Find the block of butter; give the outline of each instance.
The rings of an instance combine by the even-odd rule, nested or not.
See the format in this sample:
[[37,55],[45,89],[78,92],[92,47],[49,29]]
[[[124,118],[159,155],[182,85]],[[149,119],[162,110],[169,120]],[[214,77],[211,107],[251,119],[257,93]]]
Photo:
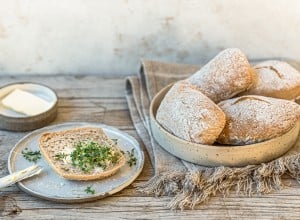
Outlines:
[[17,112],[30,116],[36,115],[46,111],[51,107],[51,103],[50,103],[43,99],[33,94],[26,91],[24,91],[20,89],[15,89],[4,98],[2,100],[2,104],[6,107],[11,109]]

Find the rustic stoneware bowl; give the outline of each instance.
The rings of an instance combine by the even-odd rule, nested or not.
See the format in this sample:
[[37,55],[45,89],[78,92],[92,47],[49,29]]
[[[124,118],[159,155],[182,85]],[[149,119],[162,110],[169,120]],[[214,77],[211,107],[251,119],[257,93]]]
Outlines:
[[[40,84],[20,82],[21,83],[10,84],[0,88],[0,129],[6,130],[17,131],[28,131],[43,127],[51,122],[56,118],[57,112],[57,107],[58,99],[56,94],[53,90],[46,86]],[[25,91],[29,92],[51,103],[51,105],[48,110],[39,114],[31,116],[27,116],[9,109],[2,105],[1,100],[7,95],[15,89],[21,89]]]
[[169,85],[160,91],[153,99],[150,106],[150,124],[152,133],[155,139],[165,150],[179,158],[196,164],[208,166],[243,166],[252,164],[252,165],[270,161],[277,158],[285,153],[294,145],[297,140],[300,127],[299,121],[291,130],[279,137],[259,143],[241,146],[206,145],[189,142],[179,138],[170,133],[161,126],[156,120],[156,112],[162,100],[172,85]]

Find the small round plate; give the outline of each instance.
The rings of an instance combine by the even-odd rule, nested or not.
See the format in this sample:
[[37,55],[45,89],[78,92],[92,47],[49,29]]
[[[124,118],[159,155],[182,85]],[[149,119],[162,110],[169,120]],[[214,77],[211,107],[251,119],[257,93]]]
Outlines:
[[[132,183],[138,176],[142,170],[144,162],[144,155],[137,141],[129,135],[115,128],[103,124],[83,123],[75,123],[67,123],[46,127],[35,131],[29,134],[19,141],[11,151],[8,160],[8,168],[10,173],[18,171],[33,165],[33,164],[25,159],[21,153],[26,147],[33,151],[39,150],[38,141],[42,133],[47,132],[53,132],[75,128],[82,127],[101,127],[108,136],[113,139],[118,139],[119,147],[125,152],[133,150],[137,159],[137,164],[130,167],[127,162],[115,175],[104,179],[89,181],[73,181],[65,179],[55,173],[45,160],[42,158],[36,162],[39,166],[43,167],[43,171],[38,175],[17,183],[18,188],[31,195],[48,200],[66,203],[72,203],[90,201],[102,198],[113,194],[123,189]],[[95,194],[87,194],[85,191],[89,186],[95,190]]]
[[[45,126],[51,122],[56,118],[57,112],[57,107],[58,99],[56,94],[53,90],[46,86],[39,84],[34,83],[18,82],[20,83],[10,84],[0,88],[0,129],[16,131],[28,131],[36,129]],[[26,114],[19,113],[3,106],[1,100],[7,95],[15,89],[20,89],[28,92],[41,98],[50,103],[48,110],[42,113],[37,115],[30,116],[24,115]]]
[[270,161],[279,157],[285,153],[294,145],[297,140],[300,128],[300,121],[286,133],[281,136],[259,143],[240,146],[220,145],[206,145],[189,142],[179,138],[170,133],[159,124],[156,119],[156,113],[159,106],[166,93],[168,92],[172,85],[169,85],[161,90],[153,99],[150,106],[150,122],[152,134],[155,139],[165,150],[181,159],[197,164],[207,166],[241,166],[258,164]]

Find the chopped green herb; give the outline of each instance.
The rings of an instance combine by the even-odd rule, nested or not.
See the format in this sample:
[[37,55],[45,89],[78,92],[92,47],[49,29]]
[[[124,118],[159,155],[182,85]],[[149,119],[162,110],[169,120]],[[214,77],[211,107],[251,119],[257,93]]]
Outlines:
[[130,167],[134,165],[136,165],[137,161],[137,159],[134,154],[135,149],[133,147],[130,152],[128,150],[127,153],[129,157],[128,161],[126,162],[128,163]]
[[41,157],[41,155],[40,151],[33,151],[27,148],[26,147],[23,151],[22,149],[22,154],[25,159],[31,162],[32,162],[36,163],[38,159],[42,158]]
[[72,152],[70,156],[71,156],[72,166],[77,167],[78,167],[83,171],[86,173],[90,172],[93,168],[99,167],[105,170],[110,164],[115,164],[119,161],[121,154],[117,151],[113,151],[112,147],[106,146],[102,146],[98,143],[92,142],[83,143],[81,142],[76,145],[76,149]]
[[118,139],[113,138],[111,139],[117,146],[118,142]]
[[92,186],[88,186],[84,191],[88,194],[95,194],[95,189],[92,189]]
[[64,153],[57,153],[55,156],[55,160],[61,160],[65,159],[68,155]]

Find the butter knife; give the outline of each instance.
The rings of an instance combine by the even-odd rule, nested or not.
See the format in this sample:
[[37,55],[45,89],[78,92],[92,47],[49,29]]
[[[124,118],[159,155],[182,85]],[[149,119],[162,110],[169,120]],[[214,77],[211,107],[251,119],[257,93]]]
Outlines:
[[11,174],[2,178],[0,178],[0,189],[4,188],[13,184],[20,181],[38,174],[42,171],[43,168],[37,165],[34,165],[27,168],[17,172]]

